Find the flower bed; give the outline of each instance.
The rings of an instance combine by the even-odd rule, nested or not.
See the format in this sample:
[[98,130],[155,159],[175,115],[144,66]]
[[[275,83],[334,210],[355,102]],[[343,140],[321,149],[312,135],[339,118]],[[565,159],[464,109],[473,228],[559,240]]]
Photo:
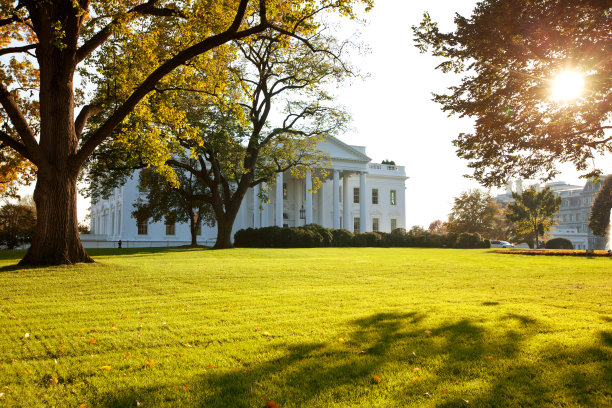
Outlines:
[[576,256],[599,257],[611,257],[612,255],[608,251],[602,250],[595,250],[591,251],[587,250],[500,250],[495,253],[505,254],[528,255],[560,256]]

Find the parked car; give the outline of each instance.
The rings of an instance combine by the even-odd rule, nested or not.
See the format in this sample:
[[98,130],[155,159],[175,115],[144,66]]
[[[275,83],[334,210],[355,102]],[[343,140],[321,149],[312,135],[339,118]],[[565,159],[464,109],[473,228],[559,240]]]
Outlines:
[[506,241],[502,241],[492,240],[491,243],[491,248],[514,248],[514,245]]

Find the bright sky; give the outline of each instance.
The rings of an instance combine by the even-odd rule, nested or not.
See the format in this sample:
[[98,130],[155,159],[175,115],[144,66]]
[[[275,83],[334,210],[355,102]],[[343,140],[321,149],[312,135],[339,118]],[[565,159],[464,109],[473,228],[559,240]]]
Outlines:
[[[413,225],[428,227],[429,223],[437,219],[445,220],[452,207],[453,199],[466,189],[481,187],[474,181],[462,176],[470,172],[464,160],[457,158],[451,142],[459,132],[472,130],[472,120],[447,117],[431,99],[431,91],[443,92],[448,86],[458,82],[458,78],[433,69],[440,61],[426,54],[420,54],[413,44],[411,26],[419,24],[426,10],[445,32],[452,30],[455,11],[468,17],[476,4],[476,0],[430,0],[426,2],[387,0],[375,0],[375,7],[367,16],[369,23],[360,29],[362,33],[361,40],[370,46],[371,51],[368,55],[354,58],[353,62],[365,73],[370,73],[369,78],[363,82],[357,81],[349,87],[339,90],[339,100],[353,115],[353,131],[339,137],[346,143],[366,146],[368,155],[376,162],[388,159],[406,167],[406,173],[409,178],[406,182],[406,222],[408,228]],[[580,180],[571,166],[564,166],[565,172],[557,179],[582,185],[585,180]],[[88,213],[89,201],[79,197],[79,219],[83,219]]]
[[[456,12],[469,17],[476,4],[475,0],[430,0],[426,2],[387,0],[376,0],[374,9],[368,16],[369,24],[362,29],[362,40],[369,44],[372,53],[355,62],[364,71],[372,75],[366,81],[354,84],[348,89],[342,91],[340,101],[352,112],[354,132],[340,137],[348,144],[365,145],[367,154],[376,162],[388,159],[406,167],[406,174],[409,178],[406,182],[406,226],[419,225],[426,227],[436,219],[446,220],[453,203],[453,198],[465,190],[480,187],[477,182],[462,176],[470,172],[465,161],[456,156],[452,141],[460,132],[472,131],[472,120],[449,117],[441,111],[440,106],[431,101],[431,92],[443,93],[448,86],[458,83],[458,77],[433,69],[442,61],[426,54],[422,54],[414,47],[411,26],[419,24],[426,10],[443,31],[450,31],[454,28],[453,19]],[[564,171],[557,180],[584,185],[571,166],[563,166]],[[493,195],[504,191],[492,190]],[[533,184],[525,181],[524,185]]]

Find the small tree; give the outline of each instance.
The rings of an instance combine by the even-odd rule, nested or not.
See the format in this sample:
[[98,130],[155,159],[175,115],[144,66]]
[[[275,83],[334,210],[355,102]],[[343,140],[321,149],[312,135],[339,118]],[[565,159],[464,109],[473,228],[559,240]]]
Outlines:
[[36,223],[36,210],[31,198],[22,200],[16,204],[8,203],[0,208],[0,244],[5,245],[8,249],[12,249],[24,243],[31,243]]
[[503,239],[505,230],[500,208],[489,193],[475,189],[464,192],[458,197],[455,198],[453,208],[449,216],[449,220],[446,225],[448,232],[460,234],[463,233],[477,233],[488,238],[496,238]]
[[445,223],[440,220],[436,220],[431,223],[430,224],[428,228],[428,232],[432,234],[443,235],[447,233],[447,228],[445,224]]
[[591,213],[589,219],[589,227],[595,235],[606,236],[610,227],[610,212],[612,208],[612,176],[608,176],[602,184],[601,188],[596,196],[591,208]]
[[[134,205],[133,217],[137,219],[150,219],[155,222],[170,218],[174,221],[190,223],[191,246],[197,246],[197,236],[203,222],[210,226],[214,225],[214,215],[210,206],[201,197],[204,192],[204,189],[193,174],[177,166],[174,170],[179,183],[171,183],[163,176],[152,169],[143,169],[139,176],[139,190],[144,194],[144,198],[139,198]],[[175,159],[178,163],[184,163],[189,166],[198,167],[194,159],[183,158],[183,160]]]
[[547,187],[538,191],[535,186],[531,186],[521,194],[515,193],[512,194],[514,202],[508,204],[506,212],[506,218],[513,223],[513,227],[518,233],[525,234],[532,232],[534,236],[536,247],[537,247],[540,237],[550,230],[554,223],[554,219],[560,208],[561,202],[561,198],[554,195],[551,189]]

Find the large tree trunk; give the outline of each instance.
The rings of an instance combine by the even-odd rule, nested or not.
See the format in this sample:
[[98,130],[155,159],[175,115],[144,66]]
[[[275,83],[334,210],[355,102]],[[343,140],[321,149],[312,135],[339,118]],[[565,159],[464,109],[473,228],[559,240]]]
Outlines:
[[37,212],[37,221],[35,234],[31,245],[24,258],[20,261],[20,265],[50,265],[71,264],[79,262],[93,262],[84,249],[81,243],[78,231],[77,206],[77,176],[58,172],[54,174],[39,174],[34,194]]
[[216,221],[217,223],[217,236],[215,244],[213,249],[229,249],[233,248],[232,239],[231,235],[236,215],[236,213],[232,214],[226,214],[222,217],[218,217]]
[[190,215],[190,222],[191,242],[191,246],[196,248],[197,244],[197,228],[199,220],[199,216],[194,213],[196,212],[191,212]]
[[[74,124],[74,104],[73,77],[76,64],[75,56],[77,33],[76,22],[77,16],[73,16],[66,24],[66,46],[63,50],[53,44],[53,31],[43,30],[38,33],[40,41],[37,53],[40,69],[39,107],[40,111],[40,139],[39,146],[44,160],[38,163],[37,180],[34,196],[37,212],[37,223],[32,245],[20,263],[22,265],[50,265],[71,264],[81,262],[93,262],[82,246],[78,232],[77,205],[77,179],[80,168],[73,160],[76,155],[79,141]],[[60,12],[49,3],[49,8],[40,7],[40,13],[34,20],[38,27],[47,27],[48,22],[56,18],[54,13]],[[62,5],[69,8],[71,3],[66,3]]]

